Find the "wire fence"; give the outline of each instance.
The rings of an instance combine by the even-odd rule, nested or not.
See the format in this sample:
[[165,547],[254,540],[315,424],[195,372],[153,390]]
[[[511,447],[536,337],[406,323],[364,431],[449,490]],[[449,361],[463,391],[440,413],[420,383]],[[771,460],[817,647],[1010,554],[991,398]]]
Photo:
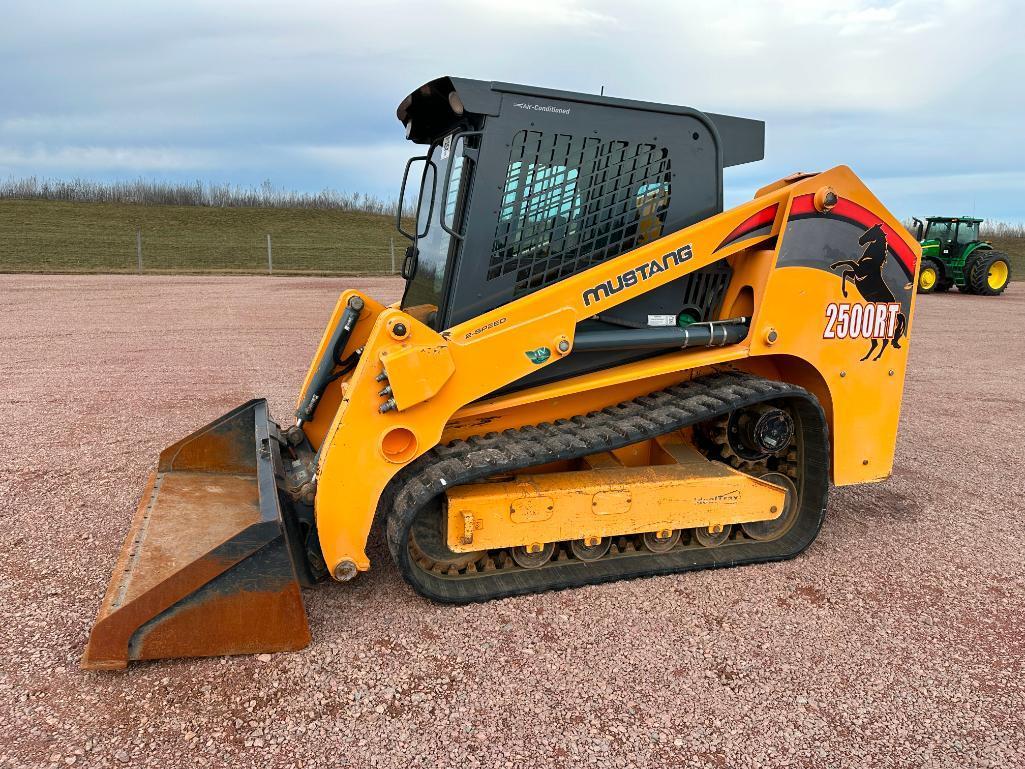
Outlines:
[[187,234],[149,234],[140,229],[131,234],[97,235],[76,238],[73,244],[55,243],[48,233],[39,238],[30,232],[0,233],[0,272],[105,272],[126,273],[205,272],[341,274],[364,273],[393,274],[398,272],[401,257],[400,248],[393,237],[372,246],[346,243],[316,243],[298,236],[275,236],[270,233],[256,234],[247,239],[196,237]]
[[0,272],[96,272],[151,273],[180,272],[303,274],[393,274],[400,269],[406,241],[396,233],[394,217],[378,213],[343,210],[107,204],[32,200],[0,200]]

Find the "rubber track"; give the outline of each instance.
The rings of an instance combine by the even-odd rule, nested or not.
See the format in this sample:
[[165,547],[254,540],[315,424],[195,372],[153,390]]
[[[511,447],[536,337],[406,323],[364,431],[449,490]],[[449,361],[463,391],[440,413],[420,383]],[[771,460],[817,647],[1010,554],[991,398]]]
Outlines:
[[[396,479],[387,500],[387,538],[390,551],[404,578],[419,593],[433,600],[450,603],[467,603],[627,578],[782,559],[797,555],[814,540],[821,525],[828,491],[828,438],[824,414],[816,399],[801,387],[740,372],[730,371],[703,377],[601,410],[564,420],[458,440],[425,453]],[[717,548],[683,548],[663,554],[645,552],[608,557],[594,562],[554,561],[539,569],[513,569],[449,578],[424,571],[410,556],[407,544],[410,528],[417,515],[453,486],[550,462],[569,460],[626,446],[705,421],[759,402],[787,400],[803,435],[801,509],[793,528],[779,540],[765,543],[749,541]]]

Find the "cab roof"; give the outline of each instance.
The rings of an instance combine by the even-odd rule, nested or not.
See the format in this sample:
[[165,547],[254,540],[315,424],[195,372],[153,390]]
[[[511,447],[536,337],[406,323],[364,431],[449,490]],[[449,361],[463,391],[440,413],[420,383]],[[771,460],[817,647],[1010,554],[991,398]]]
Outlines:
[[653,112],[685,116],[701,116],[709,120],[718,134],[725,167],[761,160],[764,156],[764,121],[712,113],[703,113],[688,107],[624,99],[584,93],[555,90],[524,85],[445,76],[426,83],[405,97],[396,110],[396,115],[406,128],[408,139],[418,144],[428,144],[440,136],[452,123],[454,119],[468,113],[481,116],[497,116],[501,109],[503,94],[524,95],[569,102],[583,103],[642,112]]
[[958,222],[981,223],[985,220],[981,218],[966,216],[954,217],[931,216],[926,218],[928,222]]

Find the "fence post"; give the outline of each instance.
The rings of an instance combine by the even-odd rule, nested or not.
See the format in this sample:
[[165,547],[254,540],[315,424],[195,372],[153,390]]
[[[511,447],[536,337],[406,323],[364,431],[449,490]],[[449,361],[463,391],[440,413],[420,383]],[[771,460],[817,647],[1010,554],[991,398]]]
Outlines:
[[394,275],[396,271],[395,262],[395,250],[394,239],[392,236],[390,239],[390,247],[391,269],[391,274]]
[[137,264],[137,270],[138,274],[143,274],[142,242],[141,229],[137,229],[136,238]]
[[268,233],[266,236],[267,248],[268,274],[272,274],[273,270],[272,248],[271,235]]

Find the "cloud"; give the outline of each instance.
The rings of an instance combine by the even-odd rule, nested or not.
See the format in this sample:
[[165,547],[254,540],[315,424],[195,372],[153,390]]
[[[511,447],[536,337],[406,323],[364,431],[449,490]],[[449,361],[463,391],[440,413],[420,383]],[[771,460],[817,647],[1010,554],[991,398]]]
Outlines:
[[548,30],[558,27],[560,32],[575,34],[591,31],[615,21],[613,16],[588,7],[584,3],[573,0],[521,0],[513,4],[505,0],[486,0],[471,4],[456,4],[454,10],[473,18],[472,23],[496,23],[516,27],[539,28]]
[[358,178],[366,180],[374,189],[389,188],[392,193],[397,193],[399,180],[410,154],[409,147],[397,142],[384,144],[354,145],[296,145],[279,147],[274,149],[294,161],[314,165],[337,178]]
[[28,149],[0,146],[0,168],[8,167],[13,173],[20,169],[30,174],[34,168],[44,172],[65,171],[76,172],[108,169],[122,171],[196,171],[216,166],[218,157],[216,152],[157,147],[118,147],[72,146],[68,145],[52,148],[37,146]]
[[956,190],[978,194],[991,192],[1025,194],[1025,172],[1015,171],[980,174],[976,173],[956,174],[938,174],[922,176],[909,176],[879,177],[874,180],[878,185],[893,193],[918,193],[926,182],[935,189]]
[[126,112],[27,114],[4,118],[0,118],[0,136],[27,141],[37,141],[43,138],[51,139],[55,138],[73,142],[85,136],[120,137],[139,134],[144,131],[147,135],[160,134],[176,134],[180,137],[182,132],[201,131],[206,123],[201,115],[171,114],[162,111],[145,113],[136,111],[130,113]]
[[[396,194],[403,158],[413,153],[394,117],[394,106],[413,88],[444,73],[590,92],[678,104],[767,120],[767,160],[729,173],[728,181],[744,191],[799,168],[821,168],[845,162],[872,179],[949,177],[949,183],[995,172],[1025,172],[1019,125],[1025,124],[1025,105],[1017,96],[1025,69],[1025,56],[1016,38],[1018,15],[1012,0],[977,3],[961,0],[793,0],[708,3],[655,0],[636,6],[610,0],[440,0],[432,4],[388,0],[317,0],[287,5],[267,0],[148,2],[102,0],[85,6],[71,1],[5,7],[0,47],[0,170],[8,173],[89,174],[98,178],[146,174],[249,183],[271,178],[280,187],[318,190],[326,186],[390,196]],[[961,41],[986,41],[966,54],[942,43],[953,35]]]

